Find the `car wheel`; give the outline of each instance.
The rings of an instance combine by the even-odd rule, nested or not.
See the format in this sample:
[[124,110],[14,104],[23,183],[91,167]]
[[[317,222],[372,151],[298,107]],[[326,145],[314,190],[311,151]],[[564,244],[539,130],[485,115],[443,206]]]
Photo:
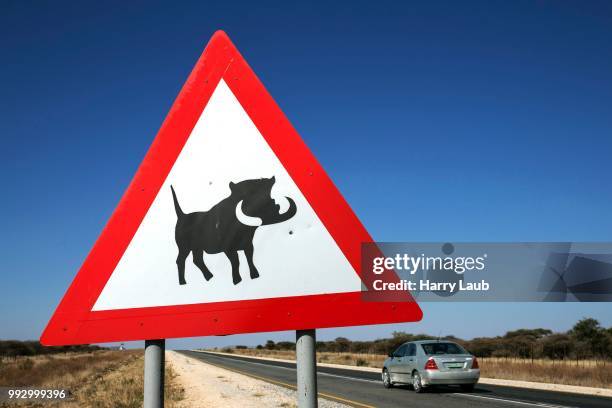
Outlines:
[[421,393],[425,390],[422,384],[421,377],[417,370],[415,371],[412,376],[412,384],[413,388],[416,393]]
[[393,387],[393,383],[391,381],[390,375],[387,369],[384,369],[382,373],[382,377],[383,385],[385,388],[389,388]]
[[475,384],[464,384],[460,386],[462,391],[467,392],[472,392],[474,390],[475,386]]

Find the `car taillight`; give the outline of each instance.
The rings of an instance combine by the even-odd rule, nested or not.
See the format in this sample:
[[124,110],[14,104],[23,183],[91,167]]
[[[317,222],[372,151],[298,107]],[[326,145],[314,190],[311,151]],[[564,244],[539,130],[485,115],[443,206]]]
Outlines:
[[431,358],[427,360],[427,361],[424,368],[426,370],[437,370],[438,368],[438,367],[434,359],[432,358]]
[[479,369],[479,366],[478,361],[476,357],[474,357],[473,360],[472,365],[472,369]]

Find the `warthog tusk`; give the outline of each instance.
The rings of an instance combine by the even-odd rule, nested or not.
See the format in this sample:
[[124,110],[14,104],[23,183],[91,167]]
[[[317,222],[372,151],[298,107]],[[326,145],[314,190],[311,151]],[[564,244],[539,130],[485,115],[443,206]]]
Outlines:
[[260,226],[264,223],[261,218],[249,216],[245,214],[242,209],[242,205],[243,201],[241,200],[237,205],[235,211],[236,216],[239,222],[247,226],[256,227]]

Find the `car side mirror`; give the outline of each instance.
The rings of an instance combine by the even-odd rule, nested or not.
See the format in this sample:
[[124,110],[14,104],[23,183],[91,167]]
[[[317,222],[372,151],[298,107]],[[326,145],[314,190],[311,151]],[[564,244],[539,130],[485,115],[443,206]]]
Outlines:
[[389,357],[393,358],[394,356],[393,352],[391,351],[389,352],[388,353],[388,357]]

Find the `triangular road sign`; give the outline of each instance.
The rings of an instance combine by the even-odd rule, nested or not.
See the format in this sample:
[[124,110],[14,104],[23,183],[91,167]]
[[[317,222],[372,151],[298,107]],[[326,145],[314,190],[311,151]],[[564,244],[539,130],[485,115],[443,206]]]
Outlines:
[[342,196],[225,33],[216,32],[189,77],[121,201],[42,334],[42,344],[58,345],[289,330],[399,322],[420,320],[422,312],[407,292],[402,301],[375,302],[362,300],[361,289],[371,287],[360,271],[361,244],[373,241]]

